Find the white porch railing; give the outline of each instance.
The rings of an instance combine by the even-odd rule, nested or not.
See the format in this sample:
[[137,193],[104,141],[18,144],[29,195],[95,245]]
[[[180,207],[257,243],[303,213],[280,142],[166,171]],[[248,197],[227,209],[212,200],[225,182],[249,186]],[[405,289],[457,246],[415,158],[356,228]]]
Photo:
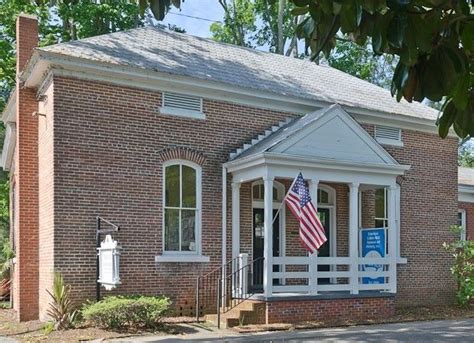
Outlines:
[[[390,269],[390,257],[378,258],[370,258],[366,257],[357,259],[357,269],[354,274],[351,270],[353,264],[351,257],[319,257],[315,258],[304,256],[300,257],[273,257],[273,265],[279,266],[279,272],[272,272],[272,278],[280,280],[279,285],[273,285],[272,289],[272,293],[292,293],[315,294],[319,292],[334,291],[353,291],[355,282],[357,290],[371,290],[390,291],[392,286],[390,282],[391,275],[396,275],[396,273],[391,274]],[[383,266],[382,271],[364,271],[360,268],[364,265],[379,265]],[[362,279],[366,277],[371,278],[384,278],[384,283],[363,284]],[[318,284],[317,279],[325,279],[330,281],[326,284]],[[318,271],[318,266],[327,266],[328,271]]]

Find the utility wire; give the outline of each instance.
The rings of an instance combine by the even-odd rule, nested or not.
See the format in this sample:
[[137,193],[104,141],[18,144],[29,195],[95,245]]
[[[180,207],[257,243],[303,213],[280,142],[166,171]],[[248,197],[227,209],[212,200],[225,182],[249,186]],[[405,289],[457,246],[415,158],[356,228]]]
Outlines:
[[194,16],[184,14],[175,12],[168,12],[168,14],[171,14],[186,17],[199,20],[205,21],[209,22],[222,23],[222,22],[218,20],[214,20],[206,18],[205,18]]

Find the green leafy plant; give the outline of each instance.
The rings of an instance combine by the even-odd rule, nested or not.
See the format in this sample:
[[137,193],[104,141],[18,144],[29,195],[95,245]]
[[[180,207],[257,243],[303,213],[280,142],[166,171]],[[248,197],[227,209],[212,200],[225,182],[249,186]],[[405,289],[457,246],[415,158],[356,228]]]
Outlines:
[[[444,243],[443,246],[449,253],[451,253],[454,259],[454,264],[451,268],[451,271],[457,283],[458,288],[457,293],[457,300],[460,305],[465,306],[469,304],[474,298],[474,241],[470,240],[459,240],[452,243]],[[459,235],[462,229],[460,226],[452,226],[451,229],[455,234]]]
[[15,254],[13,250],[9,241],[6,241],[3,245],[2,249],[0,253],[0,280],[5,279],[10,279],[10,276],[12,261],[15,256]]
[[171,303],[169,299],[165,297],[135,296],[110,296],[101,301],[84,305],[82,312],[84,319],[91,324],[100,328],[113,329],[136,328],[155,328],[159,326],[162,318],[168,311]]
[[48,322],[44,324],[42,328],[43,334],[46,335],[50,334],[55,328],[55,323],[53,322]]
[[47,313],[54,321],[54,328],[57,330],[62,330],[74,327],[79,313],[73,308],[70,292],[70,286],[65,284],[64,280],[61,274],[56,272],[54,275],[53,289],[51,293],[48,289],[47,292],[53,298]]

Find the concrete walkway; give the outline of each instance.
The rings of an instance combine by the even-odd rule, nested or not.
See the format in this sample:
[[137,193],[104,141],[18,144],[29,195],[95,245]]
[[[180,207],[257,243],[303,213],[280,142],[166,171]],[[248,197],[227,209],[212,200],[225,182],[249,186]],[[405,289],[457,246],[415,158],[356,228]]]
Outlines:
[[230,331],[214,332],[209,332],[196,328],[195,333],[177,336],[156,336],[111,340],[106,342],[121,343],[127,343],[138,342],[142,343],[159,342],[187,342],[191,341],[198,342],[273,342],[379,342],[474,342],[474,319],[465,319],[461,320],[453,320],[417,322],[362,326],[313,330],[300,330],[289,332],[271,332],[240,335]]

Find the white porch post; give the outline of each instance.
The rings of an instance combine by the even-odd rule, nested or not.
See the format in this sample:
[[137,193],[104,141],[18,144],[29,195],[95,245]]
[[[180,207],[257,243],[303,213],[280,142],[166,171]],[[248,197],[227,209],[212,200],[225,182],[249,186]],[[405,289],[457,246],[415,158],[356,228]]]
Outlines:
[[[309,261],[309,271],[310,279],[309,277],[310,294],[317,295],[318,291],[318,282],[317,273],[318,267],[317,263],[318,263],[317,259],[318,255],[316,251],[316,253],[310,254]],[[309,183],[309,189],[311,198],[314,206],[317,208],[318,200],[318,188],[319,180],[315,179],[311,179],[308,183]]]
[[351,265],[350,270],[351,276],[350,280],[351,288],[351,294],[359,294],[359,287],[358,268],[359,270],[358,260],[359,256],[358,251],[358,207],[359,195],[358,197],[359,183],[351,183],[349,186],[350,190],[349,203],[349,254],[351,261]]
[[240,189],[241,183],[233,182],[232,185],[232,259],[238,258],[240,251]]
[[396,186],[390,186],[387,193],[388,199],[388,244],[389,262],[390,260],[389,269],[389,292],[396,293],[397,289],[397,247],[396,249],[397,241],[396,211],[396,194],[397,190]]
[[272,278],[273,266],[273,236],[272,231],[273,223],[273,178],[264,177],[264,270],[263,281],[264,295],[267,297],[272,295],[272,288],[273,282]]

